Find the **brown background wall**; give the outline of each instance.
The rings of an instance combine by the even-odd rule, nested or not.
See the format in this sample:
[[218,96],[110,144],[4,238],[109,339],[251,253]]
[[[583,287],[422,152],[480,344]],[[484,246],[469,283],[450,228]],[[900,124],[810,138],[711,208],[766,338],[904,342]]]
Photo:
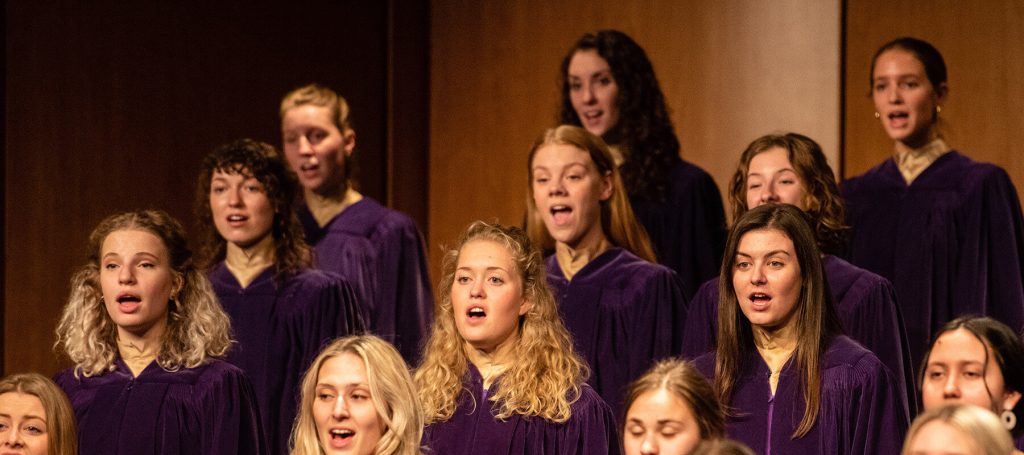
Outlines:
[[944,122],[943,129],[949,145],[980,161],[993,162],[1006,169],[1020,191],[1024,182],[1024,160],[1020,156],[1024,138],[1024,2],[1017,0],[931,1],[896,2],[881,0],[848,0],[846,53],[845,123],[846,176],[855,176],[872,167],[893,153],[892,144],[873,115],[874,107],[868,94],[871,57],[877,48],[893,38],[909,35],[927,40],[938,48],[946,61],[949,74],[950,95],[940,115]]

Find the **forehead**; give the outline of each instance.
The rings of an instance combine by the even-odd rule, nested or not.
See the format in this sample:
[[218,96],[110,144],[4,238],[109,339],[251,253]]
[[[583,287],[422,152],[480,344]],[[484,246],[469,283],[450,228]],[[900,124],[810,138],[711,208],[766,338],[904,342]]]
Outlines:
[[313,104],[304,104],[288,109],[285,113],[282,119],[282,128],[286,130],[290,128],[296,128],[312,126],[317,126],[323,128],[334,125],[330,108],[326,106],[320,106]]
[[890,49],[879,55],[875,63],[874,73],[873,77],[880,77],[894,75],[915,75],[924,76],[926,72],[924,66],[920,60],[912,53],[902,49]]
[[962,327],[958,329],[944,333],[936,341],[929,356],[929,363],[947,363],[972,362],[985,363],[986,355],[990,352],[989,348],[972,333]]
[[573,77],[585,77],[597,73],[608,71],[610,70],[608,62],[593,49],[586,49],[575,52],[570,60],[568,71],[569,75]]
[[343,386],[351,384],[364,384],[368,383],[368,377],[363,360],[358,356],[349,352],[346,352],[330,358],[322,364],[318,374],[318,384],[323,384],[337,386]]
[[541,146],[534,155],[532,167],[543,167],[547,168],[562,167],[573,164],[581,164],[588,167],[595,166],[588,152],[576,146],[569,144],[550,143]]
[[751,255],[763,254],[773,251],[784,251],[795,256],[795,249],[792,241],[782,230],[771,228],[753,230],[743,234],[739,242],[738,248],[738,252]]
[[164,256],[168,253],[166,247],[161,239],[151,232],[139,229],[122,229],[114,231],[107,235],[102,244],[101,250],[101,254],[112,253],[127,255],[139,252],[144,252],[160,256]]
[[29,414],[45,418],[45,411],[39,398],[34,395],[13,391],[0,394],[0,414],[6,414],[11,416]]
[[512,271],[514,268],[514,263],[511,252],[503,245],[493,240],[481,239],[476,239],[468,242],[461,248],[457,263],[459,268],[484,268],[499,267],[507,271]]
[[627,420],[632,419],[654,422],[661,420],[670,420],[682,422],[691,422],[695,420],[689,405],[677,395],[663,388],[653,389],[639,395],[631,405],[627,413]]
[[781,147],[774,146],[757,153],[752,157],[748,167],[748,174],[757,174],[762,173],[767,170],[792,169],[792,165],[789,158],[789,154],[787,150]]

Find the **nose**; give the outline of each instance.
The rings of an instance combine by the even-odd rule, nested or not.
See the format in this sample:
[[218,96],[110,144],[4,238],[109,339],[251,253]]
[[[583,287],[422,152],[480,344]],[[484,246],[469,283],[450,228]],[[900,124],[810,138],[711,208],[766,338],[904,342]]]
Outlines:
[[228,190],[228,201],[229,206],[236,207],[241,205],[242,198],[241,198],[239,189],[236,188]]
[[6,447],[15,448],[19,448],[23,446],[23,442],[21,438],[20,432],[13,428],[9,427],[4,431],[8,434],[2,436],[3,444]]
[[894,104],[898,103],[902,101],[902,97],[901,92],[899,88],[896,84],[891,84],[887,89],[887,97],[889,102]]
[[349,413],[346,399],[343,394],[339,394],[335,401],[332,415],[335,419],[340,420],[344,418],[349,416]]
[[472,285],[470,289],[470,298],[482,298],[487,297],[483,285],[483,280],[475,280]]
[[641,454],[646,455],[654,455],[659,453],[659,448],[656,440],[653,436],[649,434],[645,436],[641,446]]
[[299,139],[299,154],[303,156],[309,156],[315,154],[312,144],[306,136],[301,136]]
[[119,283],[124,284],[128,284],[134,282],[134,272],[132,267],[127,264],[119,268],[118,279]]
[[947,399],[958,399],[962,396],[958,384],[957,375],[953,374],[949,374],[943,386],[943,397]]
[[750,280],[752,284],[759,285],[766,283],[766,277],[764,271],[764,266],[761,264],[755,264],[751,270]]
[[778,202],[778,196],[774,188],[774,184],[769,183],[762,186],[760,194],[760,201],[761,205],[772,202]]
[[594,84],[584,83],[582,90],[582,101],[586,104],[592,104],[596,102],[596,97],[594,91]]
[[566,196],[566,191],[564,185],[561,179],[552,179],[548,187],[548,192],[549,196]]

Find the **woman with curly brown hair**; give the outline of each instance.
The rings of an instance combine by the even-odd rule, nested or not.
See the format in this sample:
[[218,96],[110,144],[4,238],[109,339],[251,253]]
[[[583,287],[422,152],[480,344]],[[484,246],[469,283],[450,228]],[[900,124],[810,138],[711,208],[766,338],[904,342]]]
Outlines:
[[[794,133],[766,135],[754,140],[742,154],[731,183],[729,196],[735,220],[750,210],[765,204],[791,204],[803,210],[814,223],[815,236],[821,251],[827,281],[845,334],[871,350],[902,381],[899,385],[909,404],[908,416],[916,415],[915,381],[903,316],[897,304],[893,287],[889,281],[869,271],[857,267],[834,255],[841,251],[844,241],[844,212],[835,177],[819,145],[808,137]],[[690,303],[683,345],[684,355],[692,358],[715,348],[716,340],[715,324],[719,299],[719,277],[703,284]]]
[[70,398],[78,420],[80,453],[118,453],[205,454],[268,453],[252,386],[242,370],[221,360],[231,346],[229,318],[221,308],[207,278],[194,266],[181,224],[162,211],[150,210],[117,214],[104,219],[90,234],[88,262],[72,277],[71,293],[58,325],[56,347],[68,356],[75,366],[58,374],[55,380]]
[[243,139],[220,146],[203,160],[197,184],[196,214],[206,231],[206,242],[202,261],[221,304],[230,317],[238,345],[226,358],[245,372],[253,382],[269,444],[276,453],[285,453],[291,428],[299,405],[301,375],[326,341],[364,330],[359,306],[350,284],[341,277],[310,268],[310,250],[303,240],[303,233],[292,207],[298,192],[297,180],[278,153],[269,144]]
[[561,323],[554,297],[547,285],[543,256],[522,230],[478,221],[470,225],[453,248],[445,256],[432,332],[415,377],[427,424],[423,442],[435,453],[452,454],[502,453],[517,454],[619,454],[619,443],[611,410],[585,381],[589,372],[585,362],[576,354],[569,333]]
[[679,145],[661,89],[651,63],[643,49],[626,34],[615,30],[603,30],[584,35],[575,43],[563,59],[560,71],[561,99],[557,118],[558,123],[582,126],[612,146],[633,210],[650,237],[658,262],[676,270],[686,291],[690,296],[699,285],[717,274],[725,237],[725,218],[719,190],[711,176],[703,170],[679,157]]

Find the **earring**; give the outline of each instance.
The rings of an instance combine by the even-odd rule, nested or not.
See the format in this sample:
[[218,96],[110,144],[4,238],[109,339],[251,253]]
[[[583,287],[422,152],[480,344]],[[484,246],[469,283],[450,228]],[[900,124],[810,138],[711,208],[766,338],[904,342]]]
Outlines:
[[1000,415],[1002,421],[1007,430],[1012,430],[1015,426],[1017,422],[1017,419],[1014,413],[1010,410],[1004,410]]
[[936,108],[936,113],[941,113],[942,109],[940,105],[937,105]]
[[878,112],[874,112],[874,116],[876,119],[880,119],[880,113]]

